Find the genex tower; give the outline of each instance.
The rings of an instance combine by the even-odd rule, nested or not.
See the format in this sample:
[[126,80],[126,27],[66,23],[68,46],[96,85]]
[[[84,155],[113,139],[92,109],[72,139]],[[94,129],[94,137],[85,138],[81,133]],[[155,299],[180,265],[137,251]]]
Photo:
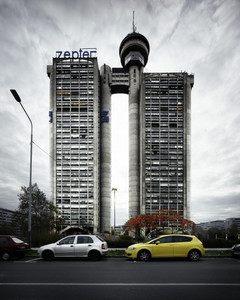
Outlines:
[[47,68],[50,81],[50,118],[51,158],[52,190],[52,199],[58,210],[58,215],[62,217],[63,221],[61,225],[62,230],[101,232],[110,231],[111,219],[111,94],[124,93],[129,95],[129,213],[128,218],[134,217],[142,213],[150,214],[161,209],[174,210],[184,217],[189,217],[190,180],[191,91],[195,77],[184,72],[160,73],[144,73],[143,69],[147,63],[150,49],[148,40],[142,35],[136,32],[134,27],[133,32],[127,35],[122,41],[119,48],[119,53],[122,67],[115,68],[105,65],[98,69],[96,54],[96,49],[81,49],[77,51],[57,51],[57,57],[53,59],[53,64]]
[[140,91],[143,72],[143,68],[147,64],[150,47],[147,39],[139,33],[134,32],[127,35],[125,39],[121,43],[119,51],[121,62],[123,67],[128,69],[129,77],[129,217],[136,217],[140,212],[141,205],[140,196],[140,158],[140,127],[142,123],[140,112],[140,106],[141,102],[140,97]]

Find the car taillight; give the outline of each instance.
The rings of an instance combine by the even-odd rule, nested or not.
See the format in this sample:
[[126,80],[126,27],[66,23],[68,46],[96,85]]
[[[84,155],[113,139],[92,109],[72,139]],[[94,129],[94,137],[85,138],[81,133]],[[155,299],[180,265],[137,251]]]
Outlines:
[[102,249],[105,250],[106,248],[105,249],[105,244],[102,244]]

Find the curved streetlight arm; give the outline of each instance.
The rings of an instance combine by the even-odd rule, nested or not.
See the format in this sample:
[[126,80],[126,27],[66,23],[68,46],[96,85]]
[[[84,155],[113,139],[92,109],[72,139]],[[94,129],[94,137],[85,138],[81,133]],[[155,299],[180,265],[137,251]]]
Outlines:
[[33,125],[32,121],[29,116],[21,102],[21,99],[16,90],[12,89],[10,89],[11,92],[16,101],[19,102],[22,108],[30,122],[31,128],[30,148],[30,170],[29,189],[29,206],[28,225],[28,239],[29,245],[31,248],[31,225],[32,205],[32,153],[33,135]]

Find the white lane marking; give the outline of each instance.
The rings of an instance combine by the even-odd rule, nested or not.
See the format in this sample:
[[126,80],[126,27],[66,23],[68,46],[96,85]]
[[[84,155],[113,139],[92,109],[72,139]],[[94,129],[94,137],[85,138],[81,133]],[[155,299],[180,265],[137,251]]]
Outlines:
[[31,263],[35,262],[39,260],[42,260],[42,258],[34,258],[36,259],[32,259],[24,261],[14,261],[15,264],[20,264]]
[[3,283],[0,283],[0,286],[47,286],[141,286],[139,287],[146,286],[240,286],[240,283],[51,283],[47,282],[39,283],[38,282],[34,283],[5,283],[1,282]]

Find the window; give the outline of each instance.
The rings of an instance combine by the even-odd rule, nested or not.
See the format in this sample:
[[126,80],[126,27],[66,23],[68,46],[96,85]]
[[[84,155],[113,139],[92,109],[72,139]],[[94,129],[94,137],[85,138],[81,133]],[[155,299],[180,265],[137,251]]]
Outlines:
[[91,237],[87,236],[78,236],[77,243],[78,244],[94,243],[93,242],[93,241]]
[[74,243],[75,236],[71,236],[66,238],[65,238],[59,242],[59,245],[72,244]]
[[171,236],[165,236],[167,237],[160,238],[156,240],[153,242],[152,243],[152,244],[156,244],[156,242],[160,242],[161,244],[164,243],[169,243],[173,242],[173,237]]
[[0,240],[0,245],[8,245],[8,238],[6,237],[1,237]]
[[174,242],[189,242],[193,239],[191,237],[179,236],[173,236]]

